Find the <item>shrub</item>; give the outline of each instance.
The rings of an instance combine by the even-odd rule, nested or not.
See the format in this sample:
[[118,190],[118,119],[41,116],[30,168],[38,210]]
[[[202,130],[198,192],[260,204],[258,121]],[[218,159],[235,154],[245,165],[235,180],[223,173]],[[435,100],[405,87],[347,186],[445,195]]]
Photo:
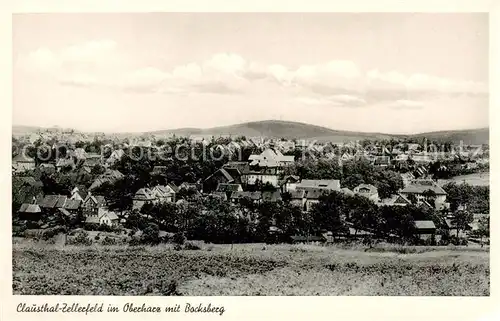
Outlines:
[[84,231],[80,231],[74,238],[69,240],[69,244],[76,245],[83,245],[88,246],[92,244],[92,240],[89,238],[88,233],[89,232]]
[[102,245],[108,246],[111,245],[116,245],[116,240],[113,238],[106,236],[102,242]]
[[185,243],[186,239],[186,238],[183,232],[179,232],[174,235],[172,240],[174,244],[183,245]]
[[128,246],[133,246],[135,247],[141,245],[142,245],[141,239],[138,238],[134,236],[134,237],[131,238],[128,244],[130,245]]
[[98,235],[97,234],[94,238],[95,241],[99,241],[100,240],[100,236]]

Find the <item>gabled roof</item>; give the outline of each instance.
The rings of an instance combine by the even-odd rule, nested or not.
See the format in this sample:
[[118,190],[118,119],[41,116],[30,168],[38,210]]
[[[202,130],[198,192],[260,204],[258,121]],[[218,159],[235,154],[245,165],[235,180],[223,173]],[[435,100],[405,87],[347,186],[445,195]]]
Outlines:
[[401,191],[401,193],[410,194],[422,194],[425,190],[430,190],[434,191],[437,195],[447,195],[447,193],[438,185],[434,182],[430,180],[413,180],[410,184]]
[[101,207],[106,205],[106,201],[104,196],[98,195],[92,195],[89,193],[84,201],[84,203],[86,203],[90,201],[97,205],[95,206],[97,207]]
[[26,213],[39,213],[41,212],[41,208],[36,204],[31,204],[26,203],[22,204],[19,210],[19,212]]
[[40,207],[43,208],[54,208],[63,207],[67,199],[67,197],[63,195],[46,195],[39,203]]
[[248,162],[243,162],[231,161],[233,162],[229,162],[224,165],[223,164],[223,168],[237,168],[240,173],[241,174],[245,174],[249,172],[250,171]]
[[154,200],[156,198],[153,194],[151,190],[148,188],[140,188],[135,194],[133,198],[133,200],[137,200],[146,201]]
[[107,216],[110,220],[117,220],[118,218],[117,214],[115,212],[107,210],[108,209],[100,208],[98,211],[98,215],[99,219],[103,217],[103,216]]
[[174,183],[168,183],[167,185],[176,193],[180,190],[179,189]]
[[419,229],[435,229],[436,227],[433,221],[429,220],[418,220],[414,222],[416,228]]

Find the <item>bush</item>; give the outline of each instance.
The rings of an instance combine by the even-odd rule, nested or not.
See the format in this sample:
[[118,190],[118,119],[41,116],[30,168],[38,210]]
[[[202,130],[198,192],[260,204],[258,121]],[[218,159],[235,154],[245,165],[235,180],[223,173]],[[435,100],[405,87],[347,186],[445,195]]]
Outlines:
[[141,239],[138,238],[134,236],[135,237],[132,237],[128,244],[130,245],[128,246],[135,246],[133,247],[137,246],[142,245]]
[[150,223],[143,231],[141,239],[142,244],[148,244],[155,245],[160,243],[159,230],[159,226],[153,223]]
[[43,231],[42,238],[43,240],[47,240],[51,239],[58,234],[66,232],[66,230],[64,227],[60,226],[52,228]]
[[174,244],[183,245],[185,243],[186,239],[186,238],[183,232],[179,232],[174,235],[172,240]]
[[74,245],[83,245],[88,246],[92,244],[92,240],[89,238],[88,233],[89,232],[84,231],[80,231],[74,238],[69,240],[69,244]]
[[112,245],[116,245],[116,240],[113,238],[109,238],[111,237],[106,236],[102,242],[102,245],[108,246]]
[[95,241],[99,241],[100,240],[100,236],[98,235],[97,234],[94,238]]

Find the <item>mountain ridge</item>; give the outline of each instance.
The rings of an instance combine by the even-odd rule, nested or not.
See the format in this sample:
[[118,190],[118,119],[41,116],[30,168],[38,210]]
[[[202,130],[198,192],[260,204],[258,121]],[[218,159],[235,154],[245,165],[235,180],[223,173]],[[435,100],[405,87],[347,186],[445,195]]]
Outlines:
[[[300,122],[277,120],[262,120],[208,128],[183,128],[147,131],[132,133],[113,133],[123,135],[142,135],[146,134],[163,135],[192,136],[235,136],[258,137],[296,139],[303,139],[323,141],[347,141],[369,139],[382,139],[416,137],[421,138],[425,137],[434,140],[450,140],[458,144],[461,140],[465,144],[478,144],[489,143],[489,127],[457,130],[450,130],[436,131],[412,134],[392,134],[373,132],[364,132],[341,130],[337,130],[326,127]],[[22,126],[14,125],[12,128],[13,133],[34,133],[40,131],[48,130],[52,131],[59,130],[69,131],[72,129],[64,129],[57,127],[45,128],[33,126]],[[74,130],[75,133],[85,133],[85,132]]]

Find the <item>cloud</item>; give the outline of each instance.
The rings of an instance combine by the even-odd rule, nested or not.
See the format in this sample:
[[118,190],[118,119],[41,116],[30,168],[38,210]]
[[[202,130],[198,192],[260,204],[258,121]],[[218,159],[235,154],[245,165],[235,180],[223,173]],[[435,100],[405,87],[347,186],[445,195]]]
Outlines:
[[330,96],[299,96],[295,98],[297,102],[308,105],[326,105],[334,107],[358,107],[366,105],[366,101],[361,98],[349,95],[334,95]]
[[425,103],[420,101],[406,100],[397,100],[389,105],[390,108],[399,109],[420,109],[424,107],[425,105]]
[[143,59],[125,52],[113,40],[96,40],[70,46],[57,51],[46,48],[41,48],[30,53],[18,61],[24,71],[28,71],[38,76],[51,79],[65,85],[88,87],[102,87],[135,92],[149,92],[171,94],[196,92],[205,93],[230,94],[245,92],[256,81],[274,83],[286,89],[300,90],[305,104],[321,104],[355,106],[385,102],[410,107],[409,101],[423,99],[438,95],[487,95],[488,89],[486,84],[462,80],[455,80],[424,74],[406,75],[394,70],[385,72],[375,69],[364,72],[354,61],[344,60],[331,60],[324,63],[299,65],[294,68],[278,63],[270,64],[254,61],[248,61],[237,53],[225,52],[217,53],[203,61],[192,62],[167,68],[153,65],[148,66]]

